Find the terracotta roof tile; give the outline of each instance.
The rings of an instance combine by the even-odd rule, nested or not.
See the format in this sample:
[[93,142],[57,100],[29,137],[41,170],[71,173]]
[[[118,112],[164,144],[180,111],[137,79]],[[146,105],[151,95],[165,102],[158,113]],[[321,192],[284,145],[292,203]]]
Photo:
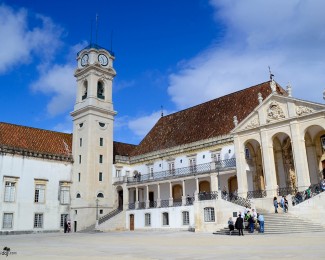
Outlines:
[[69,156],[72,151],[72,134],[68,134],[35,128],[5,123],[0,122],[0,146],[5,147],[39,153],[56,155]]
[[129,156],[134,149],[135,149],[136,145],[130,144],[119,142],[114,141],[113,146],[113,153],[114,159],[116,155],[127,156]]
[[[139,155],[176,146],[190,143],[210,138],[229,134],[234,127],[233,118],[236,115],[239,123],[250,114],[258,105],[258,93],[262,93],[263,100],[272,93],[269,81],[263,83],[223,96],[187,109],[162,117],[140,143],[132,152],[132,156]],[[277,84],[277,92],[282,95],[287,95],[286,91]]]

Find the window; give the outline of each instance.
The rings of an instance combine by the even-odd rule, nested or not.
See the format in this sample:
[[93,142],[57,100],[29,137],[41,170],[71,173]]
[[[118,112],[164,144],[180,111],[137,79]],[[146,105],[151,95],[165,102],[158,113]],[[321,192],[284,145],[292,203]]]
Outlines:
[[63,204],[70,204],[70,187],[68,186],[61,186],[60,189],[60,203]]
[[215,222],[215,215],[214,208],[210,207],[206,207],[208,208],[204,208],[204,218],[205,222]]
[[169,164],[168,162],[168,167],[170,175],[171,174],[175,174],[175,169],[174,162],[170,162]]
[[163,223],[164,227],[165,225],[169,225],[169,217],[167,212],[164,212],[163,215]]
[[103,193],[98,193],[97,198],[104,198],[104,197]]
[[5,183],[5,188],[4,201],[7,202],[14,202],[15,200],[15,187],[16,183],[15,182],[11,182],[7,181]]
[[41,213],[36,213],[34,217],[34,228],[42,228],[43,226],[43,214]]
[[130,171],[126,171],[126,176],[130,176]]
[[83,85],[83,89],[82,100],[86,99],[87,97],[88,82],[86,80]]
[[102,145],[103,147],[103,140],[104,142],[103,138],[100,138],[100,143],[99,141],[101,147]]
[[60,223],[60,227],[63,228],[64,228],[64,224],[67,218],[68,218],[68,214],[61,214]]
[[212,153],[211,155],[211,159],[212,157],[214,161],[220,161],[221,160],[221,156],[219,152],[217,153]]
[[192,172],[196,171],[196,159],[195,158],[191,158],[190,160],[189,158],[190,169]]
[[11,228],[13,227],[12,223],[13,225],[13,213],[4,213],[3,218],[3,228]]
[[184,211],[183,213],[182,211],[183,225],[189,225],[189,212],[188,211]]
[[103,214],[103,209],[100,209],[99,213],[102,214]]
[[97,96],[98,98],[103,99],[105,98],[104,93],[104,87],[102,82],[100,80],[97,85]]
[[81,139],[80,137],[79,142],[80,147],[82,147],[82,137]]
[[103,155],[99,155],[99,163],[103,163]]
[[151,215],[148,213],[146,213],[145,216],[145,226],[151,226]]
[[102,181],[102,172],[99,172],[99,181]]
[[148,169],[150,177],[153,177],[154,173],[153,169],[154,171],[153,167],[149,167],[149,171]]
[[81,177],[81,173],[78,173],[78,182],[80,182]]
[[104,128],[105,127],[105,123],[99,122],[99,126],[102,128]]
[[45,201],[45,185],[36,185],[35,188],[35,193],[34,202],[37,203],[44,203]]
[[76,198],[81,198],[81,197],[80,193],[77,193]]
[[245,157],[246,159],[250,159],[250,152],[248,148],[246,146],[245,149]]
[[116,169],[116,177],[120,177],[121,175],[121,170],[120,169]]
[[79,164],[81,164],[81,155],[79,155]]

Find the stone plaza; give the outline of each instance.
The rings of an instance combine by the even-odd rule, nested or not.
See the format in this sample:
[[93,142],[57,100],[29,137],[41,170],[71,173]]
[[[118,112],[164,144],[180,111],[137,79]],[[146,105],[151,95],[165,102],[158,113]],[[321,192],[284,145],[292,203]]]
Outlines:
[[[117,259],[324,259],[325,251],[324,245],[325,241],[325,233],[321,232],[275,235],[247,235],[243,237],[214,235],[210,233],[198,233],[182,231],[167,231],[106,232],[94,233],[44,233],[24,235],[20,235],[0,236],[0,242],[1,250],[5,247],[9,247],[11,254],[8,255],[8,259]],[[2,259],[6,259],[6,255],[1,255]]]

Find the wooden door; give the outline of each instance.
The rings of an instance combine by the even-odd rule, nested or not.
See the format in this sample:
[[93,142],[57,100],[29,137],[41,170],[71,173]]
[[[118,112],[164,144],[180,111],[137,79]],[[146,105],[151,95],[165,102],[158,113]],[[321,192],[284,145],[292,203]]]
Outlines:
[[178,184],[176,185],[174,185],[172,189],[172,193],[173,193],[172,195],[174,200],[177,199],[182,199],[182,186]]
[[132,213],[130,216],[130,231],[134,231],[134,216]]
[[229,180],[229,181],[228,185],[229,184],[228,188],[230,193],[235,193],[233,192],[237,191],[238,187],[237,180],[237,176],[233,176],[235,177],[231,177]]
[[199,192],[209,192],[211,191],[210,187],[210,183],[207,181],[201,181],[199,184]]

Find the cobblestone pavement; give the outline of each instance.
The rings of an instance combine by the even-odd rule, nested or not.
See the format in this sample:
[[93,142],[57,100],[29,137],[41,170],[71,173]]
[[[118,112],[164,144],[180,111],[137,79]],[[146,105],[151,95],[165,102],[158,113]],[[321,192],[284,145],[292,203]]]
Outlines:
[[9,247],[11,251],[7,257],[1,254],[0,259],[120,259],[237,259],[325,259],[325,232],[277,235],[241,236],[220,236],[207,233],[196,233],[181,231],[177,232],[167,231],[155,231],[151,232],[141,231],[129,232],[90,233],[74,233],[66,234],[62,233],[40,234],[20,235],[0,236],[0,251],[5,247]]

